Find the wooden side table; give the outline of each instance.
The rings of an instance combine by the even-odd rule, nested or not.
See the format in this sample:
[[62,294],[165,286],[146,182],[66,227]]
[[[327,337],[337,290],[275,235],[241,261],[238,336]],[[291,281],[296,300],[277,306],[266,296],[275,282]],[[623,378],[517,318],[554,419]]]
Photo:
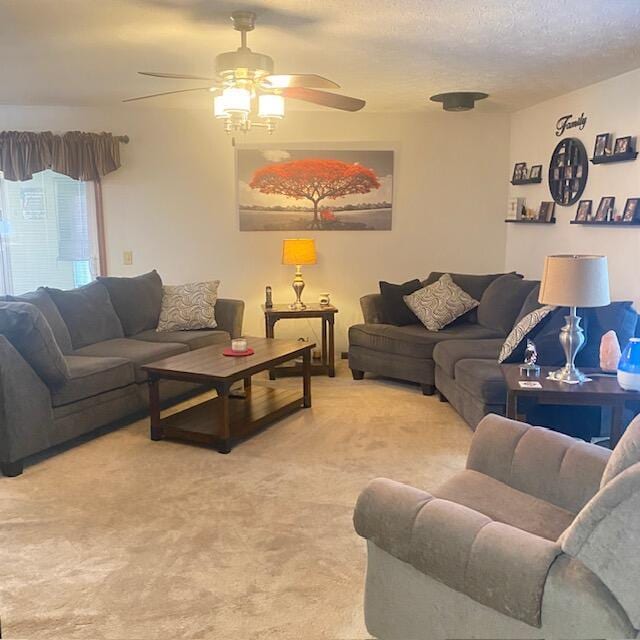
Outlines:
[[[335,352],[334,333],[335,315],[339,310],[332,305],[308,304],[304,310],[292,310],[289,305],[275,305],[270,308],[262,307],[265,318],[265,332],[267,338],[274,338],[274,329],[277,322],[282,319],[304,319],[315,318],[321,320],[322,327],[321,350],[322,348],[321,363],[312,363],[311,370],[312,375],[327,375],[335,378]],[[302,374],[302,365],[297,364],[270,369],[269,378],[274,381],[277,377],[296,376]]]
[[[624,409],[627,401],[640,399],[638,394],[623,390],[618,384],[615,376],[593,376],[592,381],[582,384],[569,384],[547,379],[549,372],[558,367],[541,367],[540,377],[524,377],[520,375],[519,365],[515,364],[500,365],[507,387],[507,399],[506,414],[509,418],[518,419],[518,402],[520,398],[532,399],[536,404],[557,405],[608,406],[612,408],[612,416],[610,438],[610,448],[615,447],[623,432]],[[541,388],[524,388],[519,385],[520,381],[540,382]],[[596,373],[592,370],[581,369],[585,374]]]

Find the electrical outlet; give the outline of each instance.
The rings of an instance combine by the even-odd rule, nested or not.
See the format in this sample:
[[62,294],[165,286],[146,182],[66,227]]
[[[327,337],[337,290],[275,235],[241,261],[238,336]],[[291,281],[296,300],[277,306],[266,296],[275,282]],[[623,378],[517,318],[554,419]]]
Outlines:
[[127,266],[131,266],[133,263],[133,253],[131,250],[127,250],[123,252],[123,264]]

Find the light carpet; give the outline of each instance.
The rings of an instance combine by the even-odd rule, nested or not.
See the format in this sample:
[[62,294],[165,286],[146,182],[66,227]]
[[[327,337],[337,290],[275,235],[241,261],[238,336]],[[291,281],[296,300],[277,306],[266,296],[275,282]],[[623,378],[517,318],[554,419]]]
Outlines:
[[[365,545],[352,529],[352,511],[359,492],[370,479],[381,475],[428,489],[463,467],[472,432],[448,405],[422,395],[417,387],[379,380],[352,381],[343,362],[336,379],[313,377],[313,407],[283,420],[236,447],[230,455],[179,443],[149,441],[147,420],[142,420],[27,467],[22,477],[0,479],[1,525],[0,613],[5,638],[162,639],[170,638],[347,640],[368,638],[362,615]],[[258,380],[256,384],[299,385],[301,380],[289,379],[270,383]]]

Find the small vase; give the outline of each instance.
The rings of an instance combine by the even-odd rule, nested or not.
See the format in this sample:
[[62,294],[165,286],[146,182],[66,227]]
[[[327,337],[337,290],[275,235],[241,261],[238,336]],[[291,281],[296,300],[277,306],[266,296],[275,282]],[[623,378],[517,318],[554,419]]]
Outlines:
[[618,382],[621,388],[630,391],[640,391],[640,338],[631,338],[624,350],[618,366],[617,375]]

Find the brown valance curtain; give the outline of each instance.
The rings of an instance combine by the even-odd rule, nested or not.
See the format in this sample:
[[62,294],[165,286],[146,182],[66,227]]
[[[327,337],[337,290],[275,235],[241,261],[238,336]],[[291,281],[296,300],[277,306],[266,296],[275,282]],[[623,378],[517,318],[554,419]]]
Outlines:
[[125,138],[107,133],[90,133],[74,131],[58,135],[51,132],[34,132],[2,131],[0,135],[0,170],[7,180],[18,181],[30,180],[34,173],[49,169],[80,181],[95,181],[120,167],[120,142],[125,142]]

